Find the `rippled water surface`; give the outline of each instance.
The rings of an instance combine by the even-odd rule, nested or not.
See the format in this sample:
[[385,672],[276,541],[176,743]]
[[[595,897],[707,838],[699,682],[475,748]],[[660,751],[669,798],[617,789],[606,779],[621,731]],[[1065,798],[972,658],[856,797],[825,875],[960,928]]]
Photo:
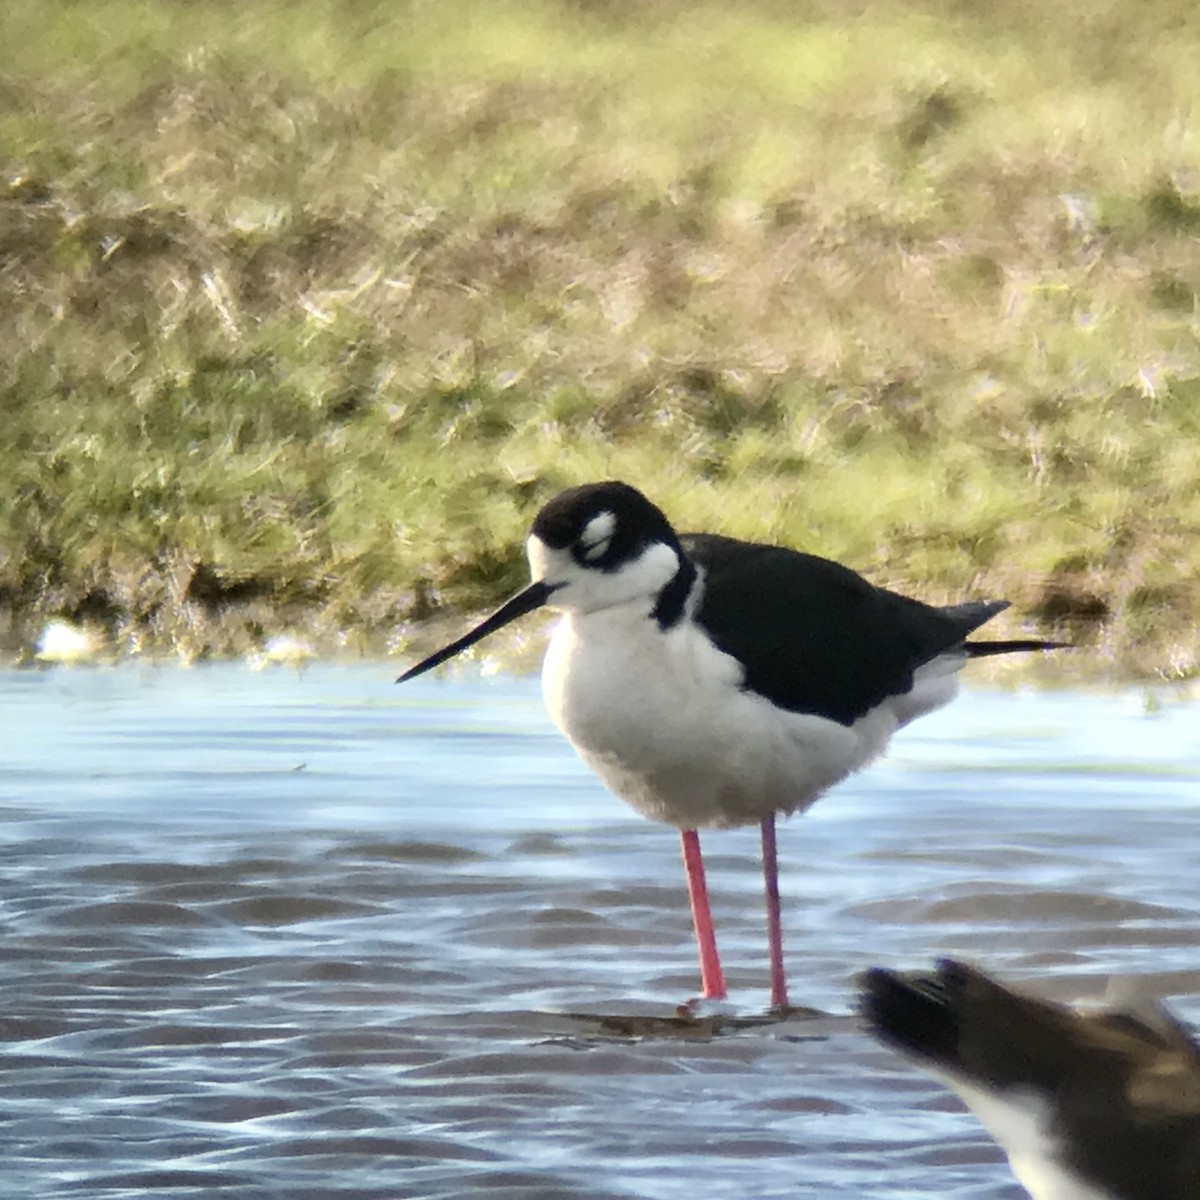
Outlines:
[[[1063,998],[1100,995],[1109,972],[1146,974],[1188,1020],[1200,1018],[1200,707],[1169,701],[1148,715],[1138,694],[1007,694],[976,691],[900,734],[887,758],[781,829],[786,945],[795,1001],[828,1014],[693,1036],[616,1037],[597,1016],[670,1014],[698,985],[676,834],[638,819],[600,788],[549,726],[532,681],[424,682],[396,689],[387,664],[269,674],[231,666],[0,673],[0,1196],[22,1197],[453,1198],[931,1198],[1006,1200],[1020,1196],[995,1148],[946,1093],[856,1030],[852,977],[868,964],[922,966],[941,953],[959,955]],[[706,835],[710,882],[733,998],[745,1013],[762,1012],[767,990],[756,838],[751,830]]]

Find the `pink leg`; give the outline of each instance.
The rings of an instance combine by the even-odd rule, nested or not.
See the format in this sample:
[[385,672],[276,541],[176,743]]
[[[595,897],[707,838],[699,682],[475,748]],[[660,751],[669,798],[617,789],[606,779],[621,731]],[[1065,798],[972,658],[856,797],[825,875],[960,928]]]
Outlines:
[[777,1009],[786,1009],[788,1005],[787,985],[783,959],[781,923],[781,912],[777,862],[775,817],[772,815],[761,820],[762,855],[766,902],[768,942],[771,986],[771,1007]]
[[725,1000],[727,994],[726,985],[718,954],[713,923],[708,899],[702,855],[697,831],[686,830],[681,833],[683,857],[686,872],[694,926],[699,952],[703,993],[705,999]]

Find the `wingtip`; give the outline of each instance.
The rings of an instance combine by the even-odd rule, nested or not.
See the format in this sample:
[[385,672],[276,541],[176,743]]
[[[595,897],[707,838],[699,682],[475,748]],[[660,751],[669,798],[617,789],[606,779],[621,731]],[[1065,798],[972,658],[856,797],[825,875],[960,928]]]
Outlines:
[[1035,639],[1012,639],[992,642],[966,642],[963,647],[971,658],[978,658],[1010,653],[1035,652],[1077,648],[1073,643]]

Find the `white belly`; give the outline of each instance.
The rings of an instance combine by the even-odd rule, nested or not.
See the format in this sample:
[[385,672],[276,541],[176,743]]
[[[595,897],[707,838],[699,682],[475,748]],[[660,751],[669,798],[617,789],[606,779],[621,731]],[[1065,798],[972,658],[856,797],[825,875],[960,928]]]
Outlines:
[[954,674],[942,667],[908,697],[886,702],[849,727],[824,718],[782,711],[755,693],[741,690],[742,670],[736,659],[716,649],[704,634],[686,620],[667,632],[631,605],[584,614],[566,614],[555,629],[543,668],[543,695],[552,719],[606,786],[643,815],[686,829],[752,824],[771,814],[803,810],[828,788],[881,753],[898,725],[952,698]]
[[1078,1174],[1062,1165],[1062,1147],[1050,1132],[1050,1111],[1047,1104],[1032,1093],[1002,1095],[964,1083],[960,1078],[938,1072],[939,1076],[959,1094],[1007,1154],[1013,1173],[1030,1194],[1031,1200],[1118,1200],[1112,1194],[1083,1180]]

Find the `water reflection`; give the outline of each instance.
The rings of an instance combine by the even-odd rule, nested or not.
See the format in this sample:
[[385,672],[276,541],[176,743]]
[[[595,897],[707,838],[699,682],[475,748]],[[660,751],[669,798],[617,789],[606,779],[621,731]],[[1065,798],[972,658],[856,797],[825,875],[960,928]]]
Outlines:
[[[973,693],[899,735],[889,756],[780,831],[787,943],[796,999],[834,1016],[729,1030],[719,1037],[623,1039],[569,1014],[667,1014],[697,986],[676,838],[609,798],[548,725],[532,681],[424,682],[396,690],[388,665],[257,673],[232,665],[0,674],[0,915],[5,951],[0,973],[0,1137],[8,1196],[208,1196],[221,1187],[260,1197],[689,1197],[702,1182],[706,1197],[947,1196],[985,1200],[1019,1196],[993,1146],[938,1088],[859,1034],[849,1017],[851,977],[867,964],[922,965],[941,953],[978,960],[1009,979],[1037,978],[1053,996],[1099,995],[1108,972],[1145,972],[1193,1019],[1200,1018],[1198,708],[1169,702],[1146,716],[1139,696]],[[755,832],[711,835],[710,881],[733,994],[751,1013],[766,1000]]]

